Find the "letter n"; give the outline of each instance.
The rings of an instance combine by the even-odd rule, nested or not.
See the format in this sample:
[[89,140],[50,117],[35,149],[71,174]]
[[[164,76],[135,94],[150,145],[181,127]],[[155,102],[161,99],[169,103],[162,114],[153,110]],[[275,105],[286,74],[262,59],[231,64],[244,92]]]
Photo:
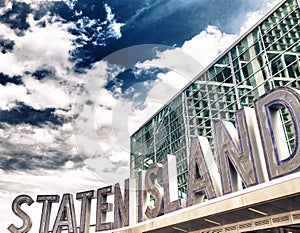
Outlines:
[[124,192],[124,199],[123,197],[119,183],[115,184],[115,188],[114,205],[114,228],[119,228],[124,227],[129,225],[129,179],[127,179],[126,181],[125,179]]
[[263,159],[262,152],[261,142],[258,132],[258,128],[254,110],[250,108],[245,107],[236,112],[235,116],[236,120],[236,129],[231,122],[223,121],[216,124],[214,129],[215,131],[215,136],[216,148],[222,184],[223,194],[227,194],[242,189],[242,181],[245,186],[249,187],[266,181],[265,162]]

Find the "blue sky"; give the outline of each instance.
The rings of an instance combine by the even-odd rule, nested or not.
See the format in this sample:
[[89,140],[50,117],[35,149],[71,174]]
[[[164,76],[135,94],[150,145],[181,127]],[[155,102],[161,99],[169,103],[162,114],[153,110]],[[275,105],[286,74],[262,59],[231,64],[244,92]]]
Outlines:
[[[134,0],[129,2],[114,0],[109,1],[91,0],[40,1],[34,0],[5,0],[0,2],[0,173],[0,232],[8,232],[7,228],[11,223],[20,224],[19,219],[14,216],[10,207],[14,198],[21,193],[27,193],[35,200],[37,194],[61,194],[69,192],[74,194],[79,191],[94,189],[123,180],[129,176],[129,136],[160,107],[247,29],[279,1],[272,0]],[[32,207],[27,208],[31,211],[34,223],[32,232],[37,232],[41,206],[35,203]]]

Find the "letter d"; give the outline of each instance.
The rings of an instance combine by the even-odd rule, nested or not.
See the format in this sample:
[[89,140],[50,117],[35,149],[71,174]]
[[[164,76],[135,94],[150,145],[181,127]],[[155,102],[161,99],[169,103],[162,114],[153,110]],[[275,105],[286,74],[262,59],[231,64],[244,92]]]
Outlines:
[[[287,87],[278,87],[265,94],[256,100],[254,103],[262,140],[266,162],[270,179],[273,179],[291,173],[298,171],[300,167],[300,146],[299,148],[300,140],[299,136],[300,128],[300,93],[298,90]],[[293,150],[290,154],[286,137],[287,133],[292,133],[295,137],[294,141],[295,143]],[[286,112],[281,111],[284,108]],[[287,129],[288,126],[291,129]]]

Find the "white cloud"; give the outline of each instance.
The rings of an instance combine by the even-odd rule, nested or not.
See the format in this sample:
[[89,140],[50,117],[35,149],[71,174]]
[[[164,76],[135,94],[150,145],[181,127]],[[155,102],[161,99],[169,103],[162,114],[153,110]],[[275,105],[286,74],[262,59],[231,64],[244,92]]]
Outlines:
[[67,161],[65,164],[65,168],[68,169],[70,169],[74,167],[74,162],[72,161]]
[[5,24],[0,23],[0,35],[6,39],[14,40],[18,38],[18,37],[15,33],[13,29],[10,28]]
[[181,48],[171,48],[157,54],[158,58],[156,59],[148,60],[142,63],[137,64],[137,67],[165,67],[186,77],[187,80],[191,80],[198,74],[222,52],[228,47],[237,39],[237,35],[231,34],[227,34],[222,32],[215,26],[209,25],[208,27],[190,40],[184,42]]
[[246,18],[246,20],[242,26],[240,30],[240,35],[244,33],[248,30],[260,19],[271,9],[277,4],[281,1],[279,0],[266,0],[263,2],[263,6],[260,10],[252,12],[247,13]]
[[[94,45],[106,46],[106,43],[109,38],[113,38],[118,39],[122,37],[121,28],[125,24],[117,22],[116,18],[108,4],[103,4],[106,11],[106,20],[95,19],[85,15],[76,22],[77,32],[80,33],[80,40],[78,43],[78,47],[91,42]],[[75,14],[80,15],[83,13],[81,12],[75,12]],[[72,4],[71,7],[72,9]]]
[[6,86],[0,85],[0,108],[3,110],[8,110],[16,106],[15,102],[21,99],[24,100],[28,98],[26,88],[22,87],[24,86],[20,86],[13,84],[7,84]]
[[182,75],[183,76],[188,80],[192,79],[203,69],[203,65],[192,55],[187,52],[181,48],[170,48],[162,52],[158,52],[157,55],[158,58],[150,60],[145,61],[142,63],[138,63],[136,66],[139,68],[148,68],[155,67],[166,68],[177,73]]
[[68,109],[70,104],[72,100],[71,93],[69,93],[68,86],[61,85],[55,80],[47,80],[42,82],[34,79],[30,77],[25,76],[23,79],[24,85],[17,85],[9,83],[6,86],[0,85],[0,109],[4,110],[8,110],[16,106],[16,102],[22,102],[29,106],[33,107],[35,109],[58,108],[64,108]]
[[158,54],[158,58],[156,59],[150,60],[137,64],[137,67],[143,68],[148,67],[165,67],[170,69],[170,72],[158,74],[158,79],[149,93],[145,102],[147,107],[143,109],[135,108],[130,115],[130,129],[132,133],[141,126],[143,122],[151,116],[180,90],[199,74],[203,69],[205,67],[210,63],[222,52],[236,40],[238,36],[221,32],[216,26],[209,26],[208,27],[190,40],[186,41],[181,48],[169,49]]
[[34,79],[30,77],[24,77],[24,84],[26,88],[30,94],[27,94],[27,99],[24,100],[24,103],[36,109],[53,108],[67,108],[70,103],[70,98],[69,94],[64,86],[59,84],[54,80],[47,80],[43,82]]
[[[23,146],[29,147],[35,145],[40,145],[36,147],[43,149],[56,149],[67,150],[67,148],[62,148],[62,143],[65,145],[69,144],[71,150],[73,143],[71,136],[73,132],[72,130],[71,123],[67,123],[57,129],[52,129],[48,127],[38,127],[30,125],[23,124],[12,127],[7,127],[4,132],[2,136],[6,138],[6,142],[17,145],[21,143]],[[34,151],[35,146],[30,150]]]
[[104,4],[105,9],[107,13],[107,20],[109,23],[109,27],[113,35],[118,39],[122,36],[121,29],[121,27],[125,25],[126,24],[121,23],[117,23],[116,18],[115,20],[115,16],[112,12],[112,9],[106,4]]
[[205,67],[209,64],[221,53],[228,47],[237,39],[237,35],[232,34],[228,34],[221,32],[217,27],[209,25],[205,30],[201,32],[190,40],[185,42],[182,47],[182,50],[187,53],[194,57]]
[[11,1],[7,0],[3,0],[1,1],[0,10],[0,15],[2,15],[6,13],[8,11],[12,9],[12,5],[13,5]]
[[[99,156],[103,151],[98,143],[96,133],[97,129],[103,126],[111,126],[112,123],[111,118],[112,107],[116,101],[114,97],[104,88],[104,86],[109,78],[116,75],[123,70],[122,67],[112,66],[102,61],[95,64],[87,73],[81,76],[81,87],[74,100],[75,103],[73,113],[78,116],[74,121],[74,132],[77,146],[80,152],[92,156]],[[111,135],[105,132],[105,136],[109,137]],[[90,105],[85,103],[90,100]],[[109,147],[114,146],[110,142]]]
[[[72,41],[74,38],[67,30],[73,26],[73,24],[64,24],[58,21],[49,24],[45,27],[41,27],[37,26],[38,22],[33,19],[33,15],[30,14],[27,20],[30,24],[30,29],[26,31],[24,36],[18,37],[11,33],[10,34],[15,43],[14,49],[13,53],[0,54],[0,64],[7,64],[4,66],[0,66],[0,71],[10,76],[17,75],[22,75],[25,71],[29,71],[33,72],[37,69],[46,65],[51,67],[55,67],[58,76],[62,76],[68,72],[72,65],[69,61],[70,56],[69,51],[74,48]],[[7,36],[1,32],[1,34],[5,39]],[[7,28],[4,32],[9,31]]]

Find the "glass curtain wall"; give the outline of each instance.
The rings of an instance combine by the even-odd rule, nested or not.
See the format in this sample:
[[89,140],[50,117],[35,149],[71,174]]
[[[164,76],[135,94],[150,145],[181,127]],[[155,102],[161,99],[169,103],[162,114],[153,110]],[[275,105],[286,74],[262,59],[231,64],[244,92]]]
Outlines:
[[[234,123],[234,113],[243,106],[253,107],[253,100],[277,86],[287,86],[300,89],[300,59],[300,43],[299,6],[297,0],[286,0],[265,19],[221,56],[215,63],[210,66],[182,92],[175,97],[135,133],[131,136],[131,177],[137,177],[138,171],[146,169],[153,162],[162,162],[162,158],[167,154],[172,154],[176,156],[178,177],[179,195],[184,198],[186,194],[187,175],[190,137],[201,135],[207,137],[214,152],[214,141],[213,130],[214,124],[222,120],[226,120]],[[287,143],[291,152],[295,143],[293,128],[288,113],[282,108],[281,113]]]

